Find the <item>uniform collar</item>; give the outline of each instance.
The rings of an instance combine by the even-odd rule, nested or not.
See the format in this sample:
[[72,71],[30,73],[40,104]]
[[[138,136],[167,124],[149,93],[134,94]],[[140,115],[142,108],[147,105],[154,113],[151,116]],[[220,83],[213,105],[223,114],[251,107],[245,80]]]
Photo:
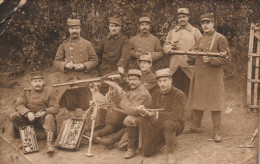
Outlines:
[[192,27],[189,22],[187,25],[183,27],[178,25],[175,29],[176,32],[183,28],[189,31],[191,31],[191,27]]
[[204,33],[204,35],[208,36],[212,36],[215,32],[215,29],[213,29],[213,30],[207,33]]
[[113,38],[116,40],[121,36],[121,33],[115,34],[117,35],[112,35],[110,32],[107,37],[108,39]]
[[149,37],[150,36],[150,32],[149,31],[145,34],[141,32],[140,31],[140,36],[143,37]]

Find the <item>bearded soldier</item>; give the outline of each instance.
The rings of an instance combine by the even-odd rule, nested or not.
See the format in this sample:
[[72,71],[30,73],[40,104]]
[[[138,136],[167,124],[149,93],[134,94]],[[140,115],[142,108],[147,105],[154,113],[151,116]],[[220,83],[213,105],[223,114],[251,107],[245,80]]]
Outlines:
[[[204,111],[211,111],[214,128],[214,140],[217,142],[221,142],[222,138],[220,134],[221,112],[225,109],[225,94],[223,76],[223,65],[229,63],[229,58],[228,58],[214,57],[203,56],[195,58],[195,63],[194,72],[191,83],[189,99],[188,100],[188,107],[193,110],[194,110],[193,114],[192,127],[188,130],[184,132],[189,133],[201,133],[200,125],[203,115]],[[202,15],[200,19],[202,28],[204,33],[200,41],[196,44],[194,49],[198,51],[209,52],[225,52],[229,55],[227,57],[230,55],[230,51],[227,40],[223,35],[215,31],[214,26],[214,17],[212,13],[207,13]]]
[[33,124],[33,125],[42,127],[46,131],[47,135],[47,142],[46,153],[53,153],[54,151],[53,143],[54,137],[54,133],[56,129],[55,116],[59,111],[58,105],[55,98],[56,94],[48,88],[44,87],[45,82],[44,81],[43,76],[41,72],[33,72],[31,75],[31,82],[32,88],[25,89],[23,94],[21,98],[18,98],[17,103],[15,108],[15,112],[10,115],[11,120],[14,126],[16,133],[20,126],[24,126]]

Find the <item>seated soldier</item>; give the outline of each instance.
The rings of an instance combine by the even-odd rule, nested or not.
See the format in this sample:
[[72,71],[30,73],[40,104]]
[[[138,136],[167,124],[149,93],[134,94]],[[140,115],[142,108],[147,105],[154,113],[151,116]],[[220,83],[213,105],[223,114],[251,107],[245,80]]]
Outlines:
[[185,98],[184,93],[180,90],[172,86],[172,81],[170,71],[168,68],[156,71],[156,75],[158,83],[160,89],[156,90],[152,95],[152,99],[153,99],[151,107],[155,109],[163,108],[163,111],[151,111],[147,117],[140,117],[135,119],[133,123],[132,118],[128,117],[124,120],[124,124],[127,126],[128,140],[128,148],[127,152],[123,158],[128,159],[134,157],[136,153],[135,143],[136,143],[138,136],[138,132],[140,132],[139,137],[139,144],[138,148],[143,150],[140,150],[144,156],[151,156],[154,152],[162,147],[166,142],[166,147],[168,155],[168,163],[176,163],[173,153],[175,149],[176,140],[176,136],[180,135],[184,128],[184,122],[182,121],[182,117],[184,110],[185,102]]
[[[113,101],[117,104],[119,104],[117,106],[127,113],[127,115],[135,116],[139,116],[139,112],[134,110],[136,106],[142,105],[146,107],[148,107],[151,103],[151,96],[147,90],[144,86],[141,81],[142,75],[141,71],[136,69],[133,69],[128,72],[127,76],[127,80],[129,84],[130,88],[130,90],[126,93],[118,91],[119,90],[115,89],[115,97]],[[119,131],[113,136],[109,137],[97,138],[99,142],[100,143],[106,146],[110,149],[112,145],[112,149],[115,142],[120,140],[118,147],[121,150],[126,149],[127,144],[127,140],[121,139],[125,132],[125,128],[124,128]],[[108,112],[107,123],[108,124],[109,124],[115,120],[112,116],[109,119],[110,112]],[[115,83],[108,81],[105,82],[113,88],[118,88],[118,87]],[[122,116],[120,120],[121,127],[123,127],[123,121],[125,117],[126,116],[125,114],[123,118]],[[111,115],[115,114],[117,112],[112,112]]]
[[55,115],[59,112],[58,104],[56,103],[55,94],[49,89],[44,87],[45,82],[43,78],[42,72],[33,72],[31,75],[31,82],[32,88],[25,89],[23,94],[21,98],[18,98],[15,110],[15,112],[10,115],[10,117],[16,132],[19,128],[21,126],[31,125],[32,124],[36,126],[40,126],[46,131],[47,135],[47,144],[46,153],[53,153],[55,149],[53,148],[54,133],[56,129]]

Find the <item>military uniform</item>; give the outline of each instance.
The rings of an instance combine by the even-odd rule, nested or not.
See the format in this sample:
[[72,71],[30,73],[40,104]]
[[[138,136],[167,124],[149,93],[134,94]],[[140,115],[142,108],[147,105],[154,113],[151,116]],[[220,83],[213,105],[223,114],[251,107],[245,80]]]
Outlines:
[[[138,148],[143,150],[140,150],[144,156],[149,156],[153,154],[157,150],[161,148],[166,143],[167,152],[172,154],[174,150],[174,146],[176,143],[176,136],[180,135],[184,128],[184,123],[182,120],[185,104],[185,97],[182,91],[174,87],[171,87],[168,93],[164,94],[159,89],[155,91],[152,95],[152,100],[151,108],[156,109],[162,108],[165,110],[157,112],[156,119],[149,117],[140,117],[135,120],[134,124],[125,121],[125,125],[127,126],[128,140],[128,148],[131,150],[135,150],[135,143],[139,135],[139,144]],[[170,77],[171,75],[169,69],[164,69],[156,71],[156,78],[165,77]],[[130,154],[126,154],[125,158],[129,158],[134,157],[130,150]]]
[[28,119],[24,116],[29,112],[31,112],[36,113],[44,109],[47,113],[48,114],[44,117],[36,119],[34,123],[36,125],[41,126],[47,131],[55,132],[56,128],[55,127],[55,118],[54,116],[59,113],[59,109],[58,105],[56,101],[55,93],[51,91],[52,90],[48,88],[44,88],[41,92],[34,91],[36,90],[29,88],[31,89],[25,89],[23,94],[20,99],[19,97],[17,100],[16,105],[15,112],[10,115],[12,122],[13,122],[16,129],[19,129],[19,126],[24,126],[30,124]]
[[[54,65],[56,69],[62,72],[61,78],[61,82],[65,82],[77,79],[84,79],[97,76],[97,71],[95,68],[98,64],[98,58],[93,47],[91,43],[81,37],[75,39],[70,38],[63,42],[58,48],[54,61]],[[89,89],[85,87],[86,88],[79,88],[71,90],[67,90],[67,87],[60,87],[58,96],[59,102],[60,107],[66,107],[67,109],[74,110],[77,108],[81,108],[86,111],[89,107],[89,100],[91,100],[91,93]],[[84,64],[84,70],[69,69],[65,68],[65,65],[71,62],[74,64]],[[68,19],[67,23],[69,27],[74,26],[80,26],[80,19]]]
[[[179,25],[169,32],[166,38],[165,43],[163,47],[165,53],[168,54],[171,50],[173,44],[177,44],[177,46],[175,50],[182,50],[187,51],[191,49],[192,49],[196,42],[198,42],[202,35],[201,34],[199,30],[188,23],[185,27],[183,27],[179,26]],[[173,76],[173,82],[174,86],[180,89],[184,92],[186,96],[188,96],[189,90],[189,86],[190,80],[192,76],[192,67],[188,64],[187,59],[189,59],[185,56],[181,55],[171,55],[170,58],[170,66],[171,72]],[[183,8],[185,9],[180,8],[177,14],[184,14],[188,15],[189,14],[188,9]]]
[[[135,36],[130,39],[130,59],[129,66],[131,69],[136,68],[138,68],[137,59],[138,61],[139,57],[140,56],[136,55],[136,52],[140,52],[142,55],[146,55],[146,53],[150,53],[150,54],[152,57],[152,61],[155,62],[162,58],[163,56],[163,51],[162,47],[158,38],[148,32],[149,33],[143,34],[145,33],[141,33]],[[151,23],[151,22],[150,18],[146,17],[142,17],[139,19],[139,23],[146,22]]]
[[[123,121],[130,119],[130,121],[134,120],[135,118],[139,116],[139,113],[135,108],[140,105],[143,105],[148,108],[151,103],[152,99],[150,94],[144,86],[143,84],[140,84],[136,89],[128,91],[124,96],[120,95],[121,98],[119,100],[119,96],[116,102],[120,104],[118,104],[119,108],[123,109],[129,116],[123,115],[121,113],[120,116],[125,116],[123,117],[113,118],[112,116],[108,117],[111,119],[107,120],[107,124],[115,123],[114,119],[115,120],[119,120],[121,121],[116,124],[120,123],[122,128],[123,124]],[[118,146],[119,149],[122,150],[126,149],[127,145],[127,133],[126,133],[124,128],[119,131],[115,135],[111,137],[112,143],[116,142],[116,141],[120,140]],[[140,70],[132,69],[133,70],[129,70],[128,75],[142,76],[141,72]],[[112,112],[110,115],[119,116],[119,114],[116,114],[116,112]]]
[[[194,73],[192,77],[190,88],[190,92],[188,100],[188,107],[194,110],[193,116],[194,116],[193,124],[193,128],[197,128],[200,126],[201,120],[203,116],[203,111],[212,111],[212,118],[214,126],[215,134],[217,134],[220,128],[220,118],[221,116],[220,111],[225,110],[225,100],[224,79],[223,65],[228,63],[230,58],[210,57],[209,62],[203,62],[202,57],[197,57],[195,62]],[[203,51],[204,52],[227,52],[228,56],[230,56],[230,51],[227,40],[223,35],[217,32],[213,28],[213,30],[203,35],[200,41],[196,44],[195,48]],[[212,14],[205,14],[200,17],[203,22],[206,17],[206,20],[213,21],[214,19]]]
[[[108,35],[103,38],[101,42],[97,52],[99,59],[99,75],[103,76],[104,75],[108,74],[114,71],[118,71],[118,67],[121,67],[126,68],[127,65],[129,61],[129,42],[128,38],[121,33],[115,34],[117,35],[112,35],[110,32]],[[117,18],[111,18],[109,22],[112,23],[117,24],[121,26],[122,24],[121,20]]]
[[[23,95],[19,98],[18,98],[16,103],[15,112],[10,114],[10,118],[12,122],[15,129],[14,131],[17,133],[20,126],[24,126],[32,124],[36,126],[41,127],[46,131],[47,135],[47,153],[52,153],[54,152],[54,148],[52,144],[52,143],[54,139],[54,133],[56,130],[56,121],[55,117],[59,112],[60,107],[59,109],[56,99],[56,93],[54,92],[49,88],[44,87],[40,90],[36,90],[32,88],[26,89],[24,91]],[[32,75],[32,80],[36,79],[43,79],[42,74],[43,73],[37,72],[33,72]],[[30,121],[27,114],[31,112],[34,114],[35,118],[33,122]],[[45,115],[37,117],[36,113],[41,111],[45,111],[46,113]]]

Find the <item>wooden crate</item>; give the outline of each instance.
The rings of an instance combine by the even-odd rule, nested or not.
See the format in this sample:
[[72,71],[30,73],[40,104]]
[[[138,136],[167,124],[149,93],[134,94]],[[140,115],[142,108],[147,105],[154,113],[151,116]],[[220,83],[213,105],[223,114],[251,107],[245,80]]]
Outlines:
[[260,62],[259,64],[260,58],[260,39],[259,35],[260,31],[257,32],[257,30],[260,30],[260,28],[258,27],[256,27],[256,25],[252,23],[250,29],[249,49],[248,54],[248,59],[249,57],[248,64],[248,72],[247,91],[247,106],[248,110],[253,111],[255,111],[260,108],[260,89],[259,85],[260,81],[260,74],[259,76],[260,70]]

